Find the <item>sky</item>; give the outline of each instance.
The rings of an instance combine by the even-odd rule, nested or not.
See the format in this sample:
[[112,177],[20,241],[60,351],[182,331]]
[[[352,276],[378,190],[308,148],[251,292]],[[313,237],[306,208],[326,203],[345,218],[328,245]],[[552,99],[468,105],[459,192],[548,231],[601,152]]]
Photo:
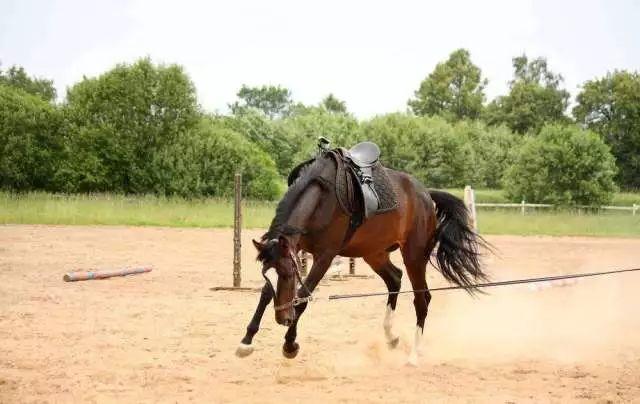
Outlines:
[[148,56],[156,63],[180,63],[195,83],[200,104],[206,111],[226,113],[241,85],[281,85],[292,90],[293,100],[316,105],[330,92],[345,101],[349,110],[360,118],[407,109],[407,102],[424,78],[455,49],[466,48],[489,82],[486,92],[489,100],[506,92],[512,75],[511,57],[524,53],[531,57],[546,56],[552,70],[564,76],[566,88],[575,96],[581,83],[617,69],[640,70],[640,1],[627,0],[541,1],[425,1],[357,1],[337,0],[310,1],[298,0],[170,1],[2,0],[0,19],[0,61],[5,68],[17,63],[36,76],[53,79],[61,100],[67,88],[86,76],[96,76],[116,65]]

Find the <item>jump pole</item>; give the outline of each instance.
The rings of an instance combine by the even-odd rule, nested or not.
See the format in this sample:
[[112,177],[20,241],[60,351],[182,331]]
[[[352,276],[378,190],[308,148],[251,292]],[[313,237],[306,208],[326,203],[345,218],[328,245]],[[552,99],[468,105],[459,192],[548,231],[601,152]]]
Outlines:
[[143,268],[128,268],[117,270],[78,271],[68,272],[63,277],[64,282],[71,282],[88,280],[103,279],[122,276],[151,272],[152,268],[147,267]]

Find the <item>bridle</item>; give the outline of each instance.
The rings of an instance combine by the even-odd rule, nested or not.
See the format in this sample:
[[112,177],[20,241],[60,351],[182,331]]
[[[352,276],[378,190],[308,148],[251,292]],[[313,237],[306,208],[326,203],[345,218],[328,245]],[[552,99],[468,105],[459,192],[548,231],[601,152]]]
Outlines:
[[[275,311],[279,311],[291,308],[299,305],[313,300],[312,293],[305,284],[302,279],[299,269],[301,266],[300,258],[293,251],[289,250],[289,257],[294,264],[294,274],[297,280],[308,296],[304,297],[294,297],[291,301],[274,307]],[[275,298],[276,294],[276,290],[270,280],[266,275],[267,270],[271,268],[265,266],[262,270],[263,276],[270,287]]]

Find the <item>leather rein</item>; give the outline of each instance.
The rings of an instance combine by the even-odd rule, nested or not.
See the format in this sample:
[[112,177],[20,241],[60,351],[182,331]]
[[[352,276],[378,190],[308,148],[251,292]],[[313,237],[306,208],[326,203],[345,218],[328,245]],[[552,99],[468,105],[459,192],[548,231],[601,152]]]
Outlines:
[[[289,257],[294,264],[294,274],[297,280],[308,296],[304,297],[294,297],[291,301],[274,307],[275,311],[279,311],[291,308],[299,305],[313,300],[312,294],[311,292],[304,283],[300,274],[300,270],[301,265],[300,258],[289,249]],[[271,268],[264,268],[262,272],[263,276],[270,287],[272,291],[275,300],[276,290],[273,285],[269,279],[266,275],[266,271]]]

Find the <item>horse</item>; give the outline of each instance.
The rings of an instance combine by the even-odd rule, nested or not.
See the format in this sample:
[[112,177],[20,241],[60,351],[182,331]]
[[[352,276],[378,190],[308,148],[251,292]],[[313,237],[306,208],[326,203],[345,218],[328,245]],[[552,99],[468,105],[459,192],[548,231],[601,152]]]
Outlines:
[[[254,352],[253,337],[257,333],[266,308],[273,298],[276,323],[287,327],[282,352],[286,358],[296,358],[301,346],[296,342],[298,323],[314,290],[327,271],[336,256],[362,258],[383,281],[389,291],[383,324],[385,337],[390,350],[398,345],[399,338],[393,331],[393,319],[403,272],[391,262],[389,254],[399,248],[413,291],[416,325],[412,348],[408,358],[408,364],[417,366],[420,341],[423,335],[431,297],[426,280],[426,267],[430,261],[448,281],[463,287],[472,294],[475,290],[473,283],[488,279],[480,263],[481,250],[488,245],[469,225],[469,214],[463,201],[447,192],[426,189],[418,180],[406,173],[382,166],[397,197],[397,207],[384,213],[371,216],[354,229],[349,214],[341,208],[335,181],[340,169],[340,154],[334,150],[320,155],[297,170],[296,177],[278,204],[269,229],[259,240],[252,240],[266,280],[255,312],[236,351],[237,356],[244,357]],[[313,263],[308,275],[303,281],[300,276],[298,253],[302,249],[313,256]],[[430,258],[437,245],[435,261]]]

